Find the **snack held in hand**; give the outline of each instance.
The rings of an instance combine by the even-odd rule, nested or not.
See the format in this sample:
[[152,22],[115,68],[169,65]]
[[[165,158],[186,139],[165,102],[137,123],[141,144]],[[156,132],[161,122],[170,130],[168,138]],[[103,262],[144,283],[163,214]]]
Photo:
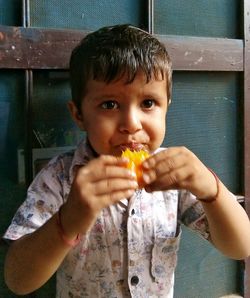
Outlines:
[[130,149],[126,149],[126,150],[122,152],[122,157],[129,159],[129,161],[127,165],[127,168],[134,172],[136,175],[139,186],[141,186],[142,182],[142,180],[143,170],[141,165],[143,161],[149,157],[151,155],[146,151],[142,150],[136,151],[131,151]]

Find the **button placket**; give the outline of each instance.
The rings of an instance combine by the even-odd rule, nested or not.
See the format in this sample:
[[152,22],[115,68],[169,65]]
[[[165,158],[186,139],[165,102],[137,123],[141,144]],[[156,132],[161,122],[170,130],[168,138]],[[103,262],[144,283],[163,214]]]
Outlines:
[[138,269],[137,271],[138,262],[137,264],[138,255],[140,251],[140,246],[138,242],[138,232],[140,236],[142,234],[137,230],[140,229],[141,223],[141,218],[136,216],[138,216],[137,211],[137,209],[139,213],[138,205],[140,198],[141,191],[136,191],[133,201],[129,201],[129,215],[127,224],[128,238],[128,281],[130,285],[130,290],[132,291],[134,287],[135,287],[139,284],[140,280],[137,274]]

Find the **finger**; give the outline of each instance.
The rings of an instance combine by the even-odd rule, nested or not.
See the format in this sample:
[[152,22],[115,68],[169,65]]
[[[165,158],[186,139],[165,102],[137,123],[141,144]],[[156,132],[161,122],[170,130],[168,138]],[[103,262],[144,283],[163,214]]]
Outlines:
[[91,182],[95,182],[108,178],[119,178],[136,179],[136,175],[130,170],[124,167],[111,165],[105,165],[97,163],[98,164],[92,164],[91,166],[87,166],[80,169],[77,174],[81,178],[86,181]]
[[121,200],[125,198],[129,199],[133,194],[134,194],[135,190],[129,189],[126,190],[121,190],[115,191],[111,193],[107,194],[105,194],[99,197],[99,199],[106,203],[104,204],[107,206],[117,203]]
[[189,163],[194,164],[195,160],[195,155],[190,151],[184,147],[173,147],[173,148],[165,150],[154,156],[148,161],[148,159],[143,166],[145,169],[143,178],[146,184],[151,183],[163,175],[169,174],[173,171],[180,169],[187,166]]
[[111,166],[105,166],[100,173],[96,172],[94,174],[96,173],[96,181],[105,179],[120,178],[127,179],[136,180],[136,174],[132,171],[129,169],[123,167]]
[[118,157],[110,155],[102,155],[96,159],[94,160],[97,161],[98,161],[106,165],[120,165],[118,166],[126,164],[128,161],[128,159],[123,157]]
[[155,167],[149,170],[145,170],[142,175],[143,181],[147,184],[149,184],[157,180],[159,181],[160,178],[164,179],[165,176],[170,177],[171,177],[171,174],[175,175],[175,171],[180,170],[185,167],[187,165],[185,160],[181,160],[181,159],[177,157],[172,157],[174,158],[167,159],[162,161],[155,165]]
[[191,153],[187,148],[183,147],[172,147],[165,150],[163,150],[158,153],[151,156],[142,163],[143,168],[147,169],[151,169],[157,167],[155,166],[164,163],[165,168],[167,165],[170,169],[174,167],[174,163],[178,161],[181,163],[181,160],[185,159]]
[[92,160],[85,166],[76,166],[75,168],[78,170],[82,171],[85,169],[86,169],[85,173],[87,173],[87,170],[91,171],[95,171],[99,169],[102,169],[102,167],[107,166],[118,166],[122,167],[123,166],[125,167],[127,163],[128,162],[126,158],[122,158],[109,155],[101,155],[101,156],[97,158]]
[[148,191],[164,190],[173,189],[183,189],[188,188],[189,185],[192,178],[192,175],[188,167],[181,167],[181,168],[171,171],[171,173],[167,173],[160,176],[152,182],[148,184],[145,188]]
[[134,190],[135,190],[138,188],[138,184],[136,180],[127,179],[113,178],[112,179],[108,179],[102,180],[99,181],[94,184],[94,188],[93,190],[95,195],[97,196],[111,193],[119,191]]

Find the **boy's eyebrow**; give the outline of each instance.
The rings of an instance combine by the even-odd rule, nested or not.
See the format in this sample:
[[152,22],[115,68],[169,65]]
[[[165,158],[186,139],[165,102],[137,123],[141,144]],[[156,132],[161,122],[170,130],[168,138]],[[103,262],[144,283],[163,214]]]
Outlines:
[[[112,98],[113,97],[122,96],[126,95],[122,92],[117,92],[113,93],[105,93],[94,95],[93,98],[94,100],[98,100],[106,97]],[[160,94],[156,92],[155,92],[152,90],[145,90],[145,92],[143,91],[140,95],[144,96],[155,97],[159,97]]]
[[[114,99],[119,96],[122,96],[126,95],[122,92],[116,92],[112,93],[108,92],[109,93],[101,93],[93,95],[94,96],[90,99],[96,101],[98,101],[107,98],[114,98]],[[143,91],[139,94],[140,96],[149,97],[158,98],[163,96],[157,92],[156,92],[153,90],[146,90],[144,91]]]
[[103,94],[98,94],[94,96],[93,95],[93,100],[96,101],[101,100],[107,98],[114,98],[118,96],[120,94],[108,93],[101,93]]
[[143,96],[146,97],[158,98],[162,98],[163,96],[162,95],[158,93],[153,91],[151,91],[143,93]]

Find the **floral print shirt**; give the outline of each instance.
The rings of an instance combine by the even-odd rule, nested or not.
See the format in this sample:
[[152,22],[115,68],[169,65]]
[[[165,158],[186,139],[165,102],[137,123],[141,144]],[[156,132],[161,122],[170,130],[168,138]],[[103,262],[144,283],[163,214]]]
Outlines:
[[[75,248],[70,251],[57,271],[57,298],[100,297],[104,298],[127,297],[139,298],[155,297],[173,297],[174,274],[181,232],[179,225],[183,224],[198,232],[204,239],[209,239],[208,224],[202,206],[190,192],[173,190],[162,192],[148,193],[142,189],[137,191],[129,201],[125,198],[118,203],[102,210],[93,227]],[[37,229],[51,217],[67,199],[74,176],[74,168],[78,165],[84,165],[95,156],[87,142],[82,141],[74,151],[63,154],[51,160],[48,164],[37,176],[29,188],[27,198],[18,210],[4,237],[8,239],[14,240]]]

